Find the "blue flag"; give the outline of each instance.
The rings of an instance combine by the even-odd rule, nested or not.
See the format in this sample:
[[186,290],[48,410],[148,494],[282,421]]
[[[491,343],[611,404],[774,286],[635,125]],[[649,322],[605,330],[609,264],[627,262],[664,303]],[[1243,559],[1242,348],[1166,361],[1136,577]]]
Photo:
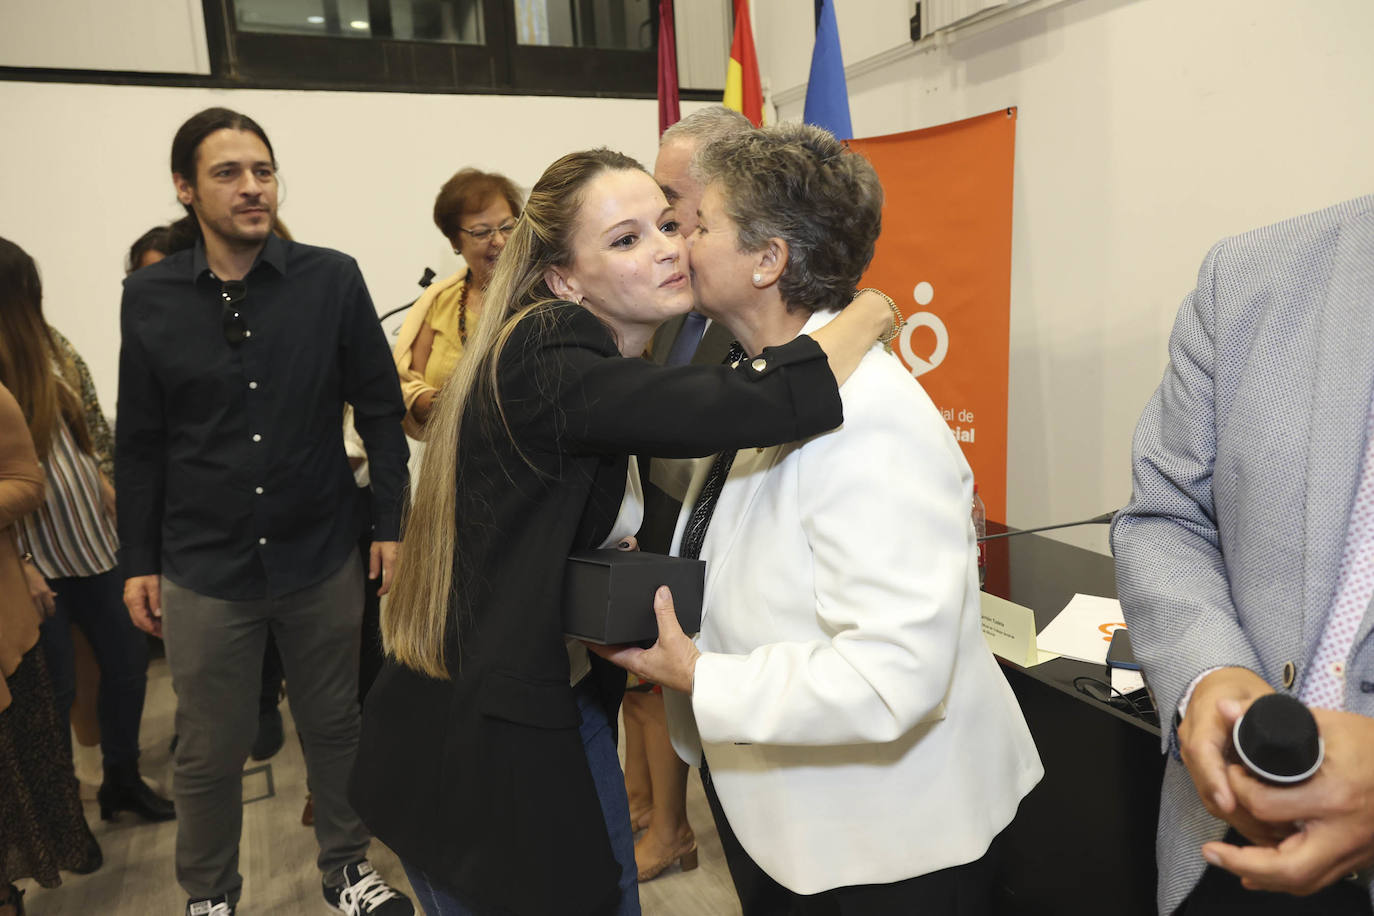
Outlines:
[[818,0],[819,11],[814,48],[804,107],[804,122],[830,130],[838,139],[852,139],[853,133],[850,117],[846,82],[833,0]]

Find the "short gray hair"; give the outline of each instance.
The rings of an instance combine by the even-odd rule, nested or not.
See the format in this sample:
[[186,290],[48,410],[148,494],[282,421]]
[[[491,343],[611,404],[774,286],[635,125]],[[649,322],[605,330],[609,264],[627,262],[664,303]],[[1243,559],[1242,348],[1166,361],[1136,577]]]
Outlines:
[[719,104],[696,111],[667,128],[660,138],[660,147],[670,142],[685,140],[695,141],[700,149],[715,141],[749,132],[755,128],[743,114]]
[[738,228],[739,249],[748,252],[762,250],[771,238],[783,239],[789,247],[789,257],[778,286],[788,309],[842,308],[851,300],[861,276],[871,260],[880,230],[884,192],[873,165],[821,128],[797,123],[765,127],[712,143],[698,152],[694,163],[704,182],[721,184],[726,211]]

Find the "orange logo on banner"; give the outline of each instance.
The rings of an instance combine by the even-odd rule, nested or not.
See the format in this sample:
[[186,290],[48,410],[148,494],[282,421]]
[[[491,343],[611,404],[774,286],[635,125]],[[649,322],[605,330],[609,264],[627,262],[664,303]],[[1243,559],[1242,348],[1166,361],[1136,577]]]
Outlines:
[[907,320],[893,348],[940,409],[971,466],[990,520],[1006,520],[1007,413],[1013,164],[1016,112],[1014,108],[945,125],[906,133],[849,141],[874,164],[885,189],[882,236],[862,285],[880,288],[892,295]]

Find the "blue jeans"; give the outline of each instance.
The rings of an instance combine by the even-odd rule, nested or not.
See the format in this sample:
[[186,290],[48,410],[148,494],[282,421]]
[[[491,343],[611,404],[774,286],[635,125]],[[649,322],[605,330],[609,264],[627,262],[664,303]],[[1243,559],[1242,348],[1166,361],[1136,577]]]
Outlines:
[[102,753],[105,767],[136,772],[139,753],[139,735],[145,697],[148,650],[146,636],[134,627],[122,598],[123,579],[117,568],[94,576],[49,579],[49,587],[56,593],[54,614],[41,624],[40,641],[51,677],[63,733],[70,741],[70,730],[65,725],[75,697],[76,681],[71,625],[80,626],[90,644],[100,669],[98,708]]
[[[605,710],[592,691],[589,678],[585,678],[574,690],[581,715],[580,732],[616,860],[622,868],[620,882],[621,896],[614,916],[640,916],[633,834],[624,782],[610,723]],[[421,871],[404,862],[405,870],[420,905],[428,916],[482,916],[432,883]]]

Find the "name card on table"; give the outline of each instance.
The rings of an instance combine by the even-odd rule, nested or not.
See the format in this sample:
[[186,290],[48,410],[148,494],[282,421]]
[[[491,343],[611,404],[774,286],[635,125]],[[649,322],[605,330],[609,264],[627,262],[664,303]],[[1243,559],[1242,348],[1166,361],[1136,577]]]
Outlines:
[[990,650],[996,655],[1013,663],[1028,668],[1057,657],[1054,653],[1041,651],[1037,647],[1034,611],[986,592],[980,592],[982,632]]

